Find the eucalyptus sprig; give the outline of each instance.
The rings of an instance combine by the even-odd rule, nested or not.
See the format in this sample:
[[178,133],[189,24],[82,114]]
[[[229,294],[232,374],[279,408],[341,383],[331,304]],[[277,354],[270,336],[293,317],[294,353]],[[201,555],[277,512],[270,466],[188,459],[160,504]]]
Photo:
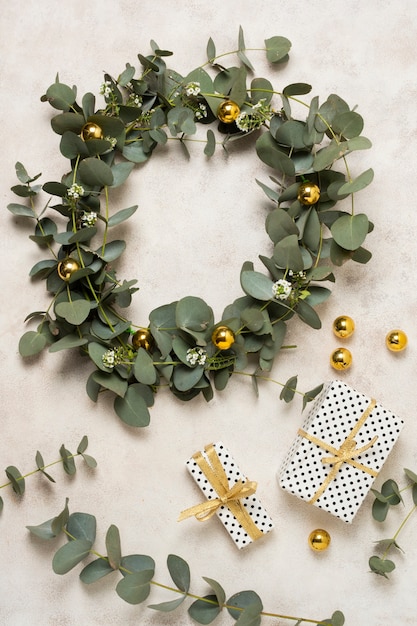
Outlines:
[[[41,99],[60,112],[51,119],[52,130],[60,136],[59,152],[68,160],[68,170],[60,179],[39,184],[40,173],[32,176],[20,162],[15,165],[19,183],[11,188],[21,201],[7,205],[13,215],[33,222],[36,228],[30,238],[47,254],[29,270],[32,279],[43,279],[51,299],[47,310],[30,312],[26,321],[39,321],[35,330],[28,330],[18,343],[22,357],[33,357],[46,348],[51,352],[78,349],[96,365],[87,382],[87,393],[94,402],[104,392],[112,396],[115,413],[130,426],[148,426],[156,392],[163,386],[185,402],[201,394],[208,402],[216,391],[224,390],[233,374],[251,368],[253,382],[266,378],[279,354],[287,347],[284,343],[288,322],[294,317],[315,330],[322,326],[316,308],[330,296],[330,289],[320,284],[334,282],[333,268],[351,260],[360,264],[368,262],[372,254],[362,246],[373,225],[365,214],[356,212],[355,195],[372,182],[373,172],[370,168],[354,177],[348,160],[353,152],[370,148],[371,142],[362,135],[363,117],[335,93],[320,102],[317,95],[306,101],[302,98],[312,91],[308,83],[293,83],[276,90],[268,79],[255,76],[241,28],[235,52],[219,54],[211,37],[207,46],[207,61],[184,75],[166,65],[172,54],[151,41],[151,54],[138,54],[139,70],[129,63],[116,77],[106,73],[100,91],[104,101],[96,106],[96,96],[91,91],[78,98],[77,89],[62,82],[58,75]],[[268,274],[255,270],[253,262],[245,261],[239,274],[243,295],[225,307],[220,319],[215,319],[212,308],[201,298],[189,296],[153,309],[147,321],[133,322],[125,312],[137,290],[136,280],[118,280],[115,264],[125,250],[127,242],[110,236],[112,229],[133,216],[138,206],[130,206],[110,215],[110,193],[125,182],[137,164],[144,164],[170,141],[178,141],[189,158],[188,141],[201,141],[201,129],[207,129],[203,154],[212,158],[219,144],[226,150],[231,143],[251,134],[257,157],[270,169],[270,183],[257,182],[272,204],[264,225],[269,238],[269,253],[258,255]],[[288,60],[291,43],[286,37],[275,36],[265,40],[263,49],[271,66],[282,69]],[[293,375],[280,398],[291,400],[296,379]],[[231,54],[238,63],[226,67],[223,62]],[[350,208],[339,208],[339,202],[350,198]],[[42,193],[48,197],[38,209]],[[226,331],[226,341],[218,338]]]
[[388,554],[394,549],[404,552],[397,542],[398,536],[417,508],[417,474],[408,469],[404,468],[404,471],[410,482],[401,490],[394,479],[389,479],[383,483],[380,492],[372,488],[375,498],[372,508],[372,515],[375,520],[381,523],[385,521],[388,513],[391,508],[403,502],[402,492],[411,489],[413,505],[404,518],[394,535],[387,539],[382,539],[376,542],[382,552],[381,556],[374,555],[370,557],[369,564],[371,571],[386,578],[396,567],[395,563],[388,558]]
[[[63,443],[59,451],[61,459],[45,464],[42,454],[37,450],[35,460],[37,468],[23,475],[16,466],[9,465],[5,470],[8,482],[0,485],[0,489],[10,486],[17,495],[23,496],[26,489],[25,479],[39,473],[51,482],[55,483],[55,480],[46,470],[58,464],[62,464],[65,473],[69,475],[74,475],[76,471],[75,459],[80,455],[89,468],[95,468],[97,465],[96,460],[90,455],[85,452],[88,446],[88,437],[84,435],[77,448],[76,454],[71,453]],[[0,511],[3,509],[4,503],[0,495]]]
[[106,555],[101,554],[93,548],[96,537],[97,519],[91,514],[79,512],[70,514],[66,498],[65,507],[57,516],[36,526],[28,526],[29,531],[41,539],[48,540],[64,535],[69,541],[57,549],[52,561],[52,566],[55,574],[64,575],[90,556],[95,557],[80,572],[80,580],[86,584],[91,584],[117,571],[121,576],[116,585],[116,592],[120,598],[132,605],[137,605],[147,600],[152,586],[161,588],[177,596],[161,603],[148,605],[148,608],[166,613],[176,610],[187,598],[193,601],[188,608],[188,613],[195,622],[201,624],[208,624],[213,622],[223,610],[227,610],[234,623],[240,626],[258,626],[261,622],[262,617],[278,618],[291,621],[298,625],[306,624],[338,626],[343,626],[345,620],[342,611],[335,611],[331,618],[322,620],[278,614],[264,611],[261,599],[256,592],[249,590],[238,592],[227,598],[226,593],[221,584],[212,578],[202,577],[208,587],[208,595],[200,596],[190,592],[191,578],[189,565],[184,559],[171,553],[167,559],[167,567],[175,587],[157,582],[154,578],[155,570],[155,560],[148,555],[134,554],[123,556],[119,528],[114,525],[109,526],[105,537]]

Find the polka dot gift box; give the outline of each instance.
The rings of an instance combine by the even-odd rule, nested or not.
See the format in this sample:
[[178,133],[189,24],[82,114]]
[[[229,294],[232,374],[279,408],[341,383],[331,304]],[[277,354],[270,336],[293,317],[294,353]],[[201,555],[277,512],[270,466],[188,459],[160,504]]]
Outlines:
[[339,380],[335,380],[326,384],[314,403],[305,421],[287,455],[278,473],[278,482],[283,489],[316,506],[331,513],[348,523],[352,521],[399,435],[403,425],[401,420],[374,400],[355,390]]
[[186,462],[186,466],[207,500],[180,513],[179,521],[194,516],[200,521],[206,521],[216,514],[239,549],[243,548],[271,531],[273,527],[272,521],[255,494],[257,486],[256,482],[248,480],[241,472],[227,448],[220,442],[205,446],[204,451],[198,451]]

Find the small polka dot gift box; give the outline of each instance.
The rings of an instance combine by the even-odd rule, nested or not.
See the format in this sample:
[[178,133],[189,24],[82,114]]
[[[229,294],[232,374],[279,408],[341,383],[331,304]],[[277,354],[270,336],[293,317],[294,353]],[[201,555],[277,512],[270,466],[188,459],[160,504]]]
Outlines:
[[401,420],[374,400],[355,390],[339,380],[335,380],[326,384],[314,403],[305,421],[287,455],[278,473],[278,482],[283,489],[314,505],[331,513],[348,523],[352,521],[399,435],[403,425]]
[[246,478],[239,469],[230,453],[222,442],[206,445],[203,451],[198,451],[186,462],[186,466],[207,500],[180,513],[179,521],[194,516],[200,521],[206,521],[216,514],[239,549],[243,548],[271,531],[273,527],[272,521],[255,494],[257,483]]

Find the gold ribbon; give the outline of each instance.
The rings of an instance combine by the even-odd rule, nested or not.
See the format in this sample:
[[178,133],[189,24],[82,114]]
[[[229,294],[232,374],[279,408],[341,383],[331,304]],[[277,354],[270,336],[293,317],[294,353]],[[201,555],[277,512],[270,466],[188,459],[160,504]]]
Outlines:
[[263,534],[262,532],[256,525],[241,501],[242,499],[254,494],[257,487],[257,483],[253,481],[246,481],[238,480],[230,489],[227,476],[215,449],[213,443],[204,447],[207,457],[207,461],[204,457],[201,452],[194,453],[193,458],[215,491],[218,497],[204,502],[189,508],[181,512],[178,522],[194,515],[198,521],[205,521],[211,518],[218,510],[221,506],[227,506],[238,522],[253,540],[259,539]]
[[354,438],[376,405],[376,401],[372,398],[369,404],[352,430],[338,449],[308,433],[302,429],[299,429],[298,434],[327,451],[332,453],[333,456],[321,458],[321,463],[333,465],[333,467],[321,486],[309,501],[309,503],[315,503],[320,497],[334,479],[339,471],[343,463],[347,463],[358,469],[363,471],[374,477],[378,476],[378,472],[366,466],[354,459],[359,456],[374,445],[378,437],[374,436],[369,442],[360,448],[357,448],[357,443]]

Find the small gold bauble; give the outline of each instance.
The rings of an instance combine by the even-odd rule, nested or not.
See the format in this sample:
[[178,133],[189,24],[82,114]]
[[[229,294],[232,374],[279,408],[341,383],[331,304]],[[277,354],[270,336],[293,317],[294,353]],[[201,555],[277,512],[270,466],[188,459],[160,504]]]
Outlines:
[[231,329],[226,326],[218,326],[214,331],[212,335],[212,341],[215,346],[221,350],[227,350],[232,346],[235,341],[235,337],[234,333]]
[[394,329],[389,332],[386,337],[386,345],[389,350],[395,352],[399,352],[405,349],[407,345],[408,341],[407,335],[403,331],[399,329]]
[[343,315],[336,318],[333,323],[333,331],[336,336],[340,338],[346,338],[350,337],[353,333],[355,329],[355,325],[353,319],[348,316]]
[[148,329],[141,329],[134,333],[132,337],[132,344],[135,349],[139,351],[139,348],[143,348],[148,351],[152,348],[153,342],[153,337]]
[[326,530],[322,529],[314,529],[310,534],[308,538],[308,542],[311,548],[316,551],[323,551],[327,549],[330,544],[331,538],[329,534]]
[[331,355],[330,362],[333,368],[340,371],[348,369],[352,363],[352,355],[350,351],[344,347],[340,347],[335,350]]
[[69,257],[64,260],[59,262],[57,267],[57,271],[60,278],[64,281],[68,282],[70,279],[73,273],[80,269],[80,267],[77,261],[70,257]]
[[88,122],[82,127],[81,132],[81,138],[85,141],[92,139],[103,139],[103,132],[100,126],[92,122]]
[[309,182],[303,182],[298,189],[297,198],[301,204],[309,206],[313,205],[317,203],[320,197],[320,188],[316,184]]
[[220,121],[227,124],[231,124],[236,120],[240,113],[240,108],[238,104],[231,100],[226,100],[221,103],[217,111],[217,116]]

